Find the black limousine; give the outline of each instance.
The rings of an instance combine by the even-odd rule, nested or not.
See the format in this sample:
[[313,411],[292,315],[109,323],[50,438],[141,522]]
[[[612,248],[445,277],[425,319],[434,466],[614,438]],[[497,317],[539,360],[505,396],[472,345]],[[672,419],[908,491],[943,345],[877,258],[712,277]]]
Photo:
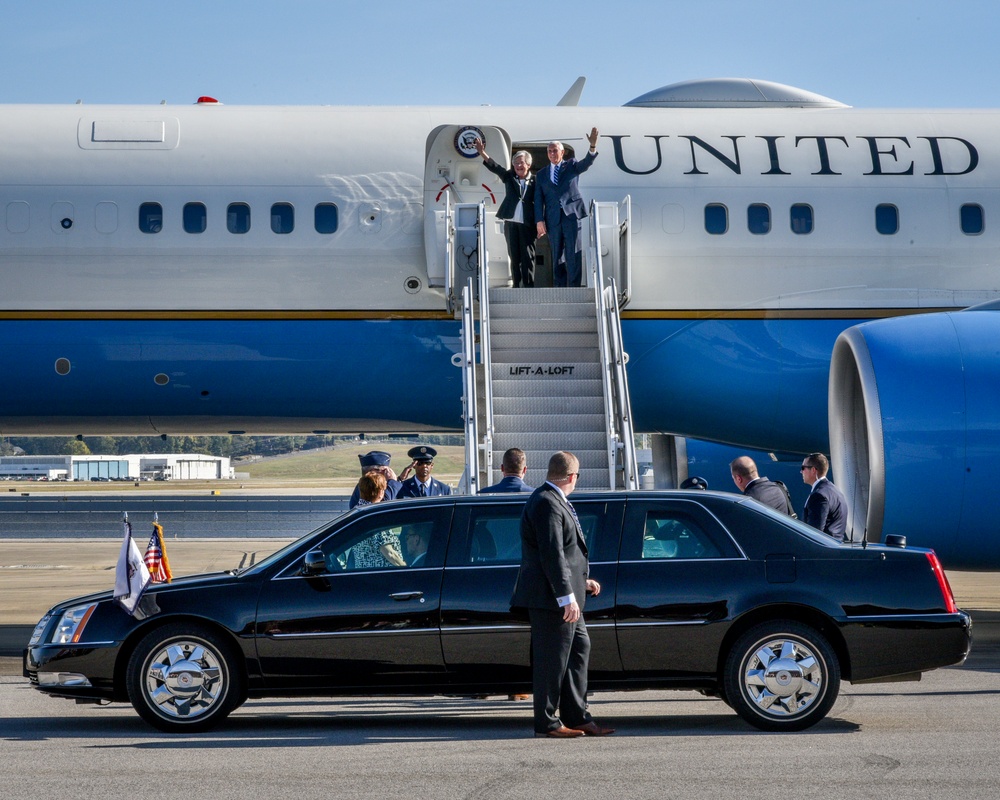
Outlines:
[[[109,592],[59,603],[38,623],[24,656],[24,674],[39,691],[79,701],[128,701],[147,722],[165,731],[201,731],[216,725],[250,697],[421,694],[480,695],[530,692],[529,625],[508,607],[520,560],[519,520],[526,494],[391,501],[350,511],[247,569],[182,578],[150,588],[143,599],[144,619],[136,619],[117,606]],[[590,689],[694,689],[720,698],[747,722],[765,731],[801,730],[823,719],[836,700],[841,680],[857,683],[919,678],[922,672],[963,662],[971,645],[971,618],[959,609],[934,551],[898,546],[846,545],[744,497],[722,492],[574,493],[573,500],[589,545],[592,576],[603,586],[599,596],[588,598],[585,613],[592,642]],[[355,555],[371,547],[373,537],[390,541],[405,565],[374,569]]]

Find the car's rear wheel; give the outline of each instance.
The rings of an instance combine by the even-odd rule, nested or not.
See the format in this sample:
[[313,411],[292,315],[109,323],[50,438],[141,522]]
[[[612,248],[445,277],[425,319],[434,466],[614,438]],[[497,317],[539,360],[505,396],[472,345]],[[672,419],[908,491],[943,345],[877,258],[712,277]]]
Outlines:
[[171,623],[151,632],[139,642],[129,661],[126,676],[129,698],[137,713],[150,724],[166,732],[191,732],[207,730],[224,720],[245,695],[245,680],[230,644],[218,634],[206,628],[179,623]]
[[740,637],[728,654],[725,667],[724,682],[727,701],[742,718],[759,729],[769,731],[796,731],[805,729],[819,722],[831,709],[839,693],[840,667],[835,653],[823,635],[809,626],[789,620],[782,620],[757,625]]

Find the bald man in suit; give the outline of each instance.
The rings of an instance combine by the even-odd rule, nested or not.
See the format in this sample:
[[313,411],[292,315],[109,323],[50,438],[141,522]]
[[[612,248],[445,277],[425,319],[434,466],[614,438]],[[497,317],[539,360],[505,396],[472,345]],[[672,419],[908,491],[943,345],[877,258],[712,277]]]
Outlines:
[[568,738],[609,735],[615,730],[598,725],[587,709],[587,683],[590,643],[582,612],[587,593],[597,596],[600,591],[600,583],[589,578],[588,550],[580,524],[567,496],[574,490],[579,474],[579,460],[569,452],[558,452],[550,458],[546,483],[534,491],[526,503],[521,520],[522,562],[511,602],[512,608],[527,608],[531,627],[531,644],[535,735],[539,737]]

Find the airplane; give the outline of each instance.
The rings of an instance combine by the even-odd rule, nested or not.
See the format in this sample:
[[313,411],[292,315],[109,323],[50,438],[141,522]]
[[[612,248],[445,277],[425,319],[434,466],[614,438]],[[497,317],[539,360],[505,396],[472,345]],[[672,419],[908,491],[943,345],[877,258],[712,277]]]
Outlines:
[[[556,107],[232,107],[205,96],[192,106],[0,105],[0,435],[441,431],[461,426],[460,332],[441,244],[447,204],[476,201],[494,212],[502,188],[470,144],[479,136],[499,162],[526,148],[540,167],[551,139],[584,152],[591,127],[599,128],[598,159],[580,181],[587,200],[626,204],[631,240],[628,304],[621,311],[635,430],[784,453],[830,452],[836,481],[850,498],[855,530],[869,541],[895,531],[934,548],[951,567],[1000,568],[999,502],[990,467],[999,452],[1000,273],[992,214],[1000,208],[1000,111],[857,109],[805,90],[760,80],[724,79],[673,83],[610,109],[578,107],[580,83]],[[507,268],[501,232],[487,225],[491,276]]]

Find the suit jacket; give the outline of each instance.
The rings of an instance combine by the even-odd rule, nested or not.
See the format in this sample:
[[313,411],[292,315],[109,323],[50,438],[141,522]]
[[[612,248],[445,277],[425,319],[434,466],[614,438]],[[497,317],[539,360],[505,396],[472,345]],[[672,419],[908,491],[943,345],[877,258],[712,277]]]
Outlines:
[[480,493],[512,493],[523,492],[525,493],[534,491],[534,487],[528,486],[520,477],[514,476],[505,476],[501,481],[493,485],[480,490]]
[[497,214],[498,219],[510,221],[514,216],[518,201],[522,201],[523,207],[523,224],[529,225],[533,230],[536,224],[534,209],[534,198],[535,194],[534,177],[529,173],[526,183],[526,187],[522,199],[519,179],[513,169],[505,169],[491,158],[483,163],[488,170],[497,175],[503,180],[506,192],[505,196],[498,209]]
[[578,605],[583,609],[586,596],[586,584],[589,574],[588,550],[583,535],[567,501],[553,485],[546,483],[534,491],[526,503],[521,519],[522,561],[511,602],[513,608],[533,608],[559,611],[558,598],[573,594]]
[[580,219],[587,217],[586,207],[578,186],[578,176],[591,167],[597,155],[588,152],[587,156],[579,161],[572,159],[563,160],[558,185],[554,185],[550,178],[551,164],[547,164],[535,174],[535,188],[534,211],[537,219],[545,222],[548,229],[558,226],[561,213]]
[[[396,495],[396,499],[419,497],[421,496],[419,490],[417,478],[414,476],[402,482],[401,487]],[[450,487],[443,483],[432,477],[430,480],[430,488],[428,492],[425,496],[443,496],[450,495],[451,491]]]
[[845,537],[847,518],[847,503],[843,493],[826,478],[822,478],[814,486],[805,503],[803,521],[841,541]]
[[791,516],[793,512],[784,490],[775,482],[770,480],[766,477],[759,477],[748,484],[744,494],[780,512]]

